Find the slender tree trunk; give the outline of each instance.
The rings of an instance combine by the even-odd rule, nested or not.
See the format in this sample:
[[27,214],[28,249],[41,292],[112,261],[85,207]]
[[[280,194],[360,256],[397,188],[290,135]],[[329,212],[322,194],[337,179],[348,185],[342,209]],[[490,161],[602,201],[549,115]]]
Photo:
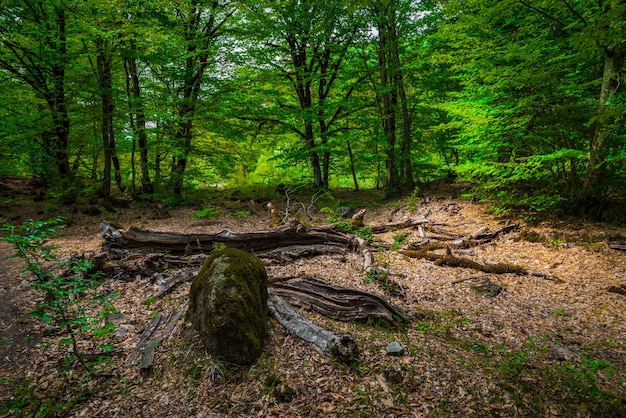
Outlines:
[[404,178],[404,185],[411,189],[415,186],[411,161],[411,147],[412,143],[411,132],[411,120],[408,109],[408,102],[405,89],[403,73],[401,69],[401,64],[399,52],[399,41],[396,26],[395,19],[390,21],[389,33],[390,45],[395,71],[394,74],[394,83],[400,99],[401,112],[403,124],[401,151],[401,162]]
[[317,188],[325,188],[323,177],[322,169],[321,169],[319,153],[315,150],[316,146],[314,135],[313,124],[310,122],[305,122],[305,140],[308,145],[311,165],[313,172],[314,186]]
[[98,39],[96,43],[98,51],[96,69],[98,77],[100,94],[101,98],[102,114],[101,132],[104,151],[104,164],[103,181],[100,192],[101,196],[106,197],[110,196],[111,186],[111,169],[113,165],[115,180],[121,192],[125,191],[122,183],[120,165],[116,150],[113,121],[114,106],[111,69],[112,66],[110,54],[105,50],[104,40]]
[[398,193],[400,184],[397,167],[396,149],[396,124],[397,92],[393,86],[394,74],[393,61],[390,57],[389,13],[393,12],[390,6],[393,2],[389,2],[387,6],[379,3],[378,16],[378,38],[379,44],[378,53],[379,69],[382,94],[382,122],[383,132],[386,139],[385,161],[386,169],[385,186],[387,195],[394,195]]
[[356,173],[353,155],[350,143],[350,141],[346,139],[346,143],[349,157],[352,176],[354,184],[354,190],[359,192],[359,188]]
[[182,105],[179,114],[179,125],[175,137],[175,142],[181,145],[180,155],[174,161],[172,169],[172,179],[173,191],[176,196],[181,197],[182,195],[184,175],[187,166],[189,154],[191,149],[192,138],[193,120],[195,112],[195,106],[190,106]]
[[62,178],[66,179],[71,177],[71,172],[68,153],[70,122],[68,114],[65,90],[65,74],[67,50],[66,27],[66,20],[65,11],[60,7],[56,9],[57,14],[56,19],[58,38],[57,46],[59,55],[58,60],[52,67],[53,89],[52,97],[48,102],[52,115],[56,137],[53,154],[57,169]]
[[218,22],[216,18],[219,9],[223,9],[224,5],[217,1],[208,2],[209,8],[202,7],[204,2],[192,1],[189,11],[188,19],[185,23],[184,36],[187,43],[186,57],[182,85],[179,90],[182,97],[178,97],[178,127],[174,138],[177,144],[178,153],[173,164],[171,183],[174,194],[181,199],[184,181],[184,176],[191,151],[191,147],[193,136],[193,122],[205,71],[209,63],[209,45],[218,35],[220,29],[230,14]]
[[[140,160],[141,184],[141,193],[154,194],[154,186],[150,179],[149,168],[148,143],[145,114],[142,103],[141,88],[140,81],[137,69],[137,63],[134,56],[130,56],[125,59],[125,67],[127,75],[127,92],[129,97],[130,117],[132,126],[138,141]],[[133,55],[136,51],[136,42],[130,41],[130,50]]]
[[598,106],[596,115],[597,125],[590,143],[590,152],[585,180],[583,185],[582,194],[583,199],[588,200],[588,204],[598,203],[601,199],[604,188],[606,172],[606,159],[610,137],[612,133],[609,126],[613,121],[612,111],[615,105],[611,103],[611,99],[617,92],[620,86],[619,76],[623,68],[626,49],[626,44],[621,43],[605,49],[605,61]]

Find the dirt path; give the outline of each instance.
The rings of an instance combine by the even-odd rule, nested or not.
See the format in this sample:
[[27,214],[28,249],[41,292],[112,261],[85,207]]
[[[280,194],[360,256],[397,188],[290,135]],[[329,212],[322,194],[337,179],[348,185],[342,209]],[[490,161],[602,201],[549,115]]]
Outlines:
[[9,244],[0,241],[0,358],[3,374],[14,376],[22,376],[28,369],[30,364],[28,360],[32,358],[36,344],[41,338],[40,324],[28,315],[35,307],[34,299],[37,295],[28,285],[24,277],[20,274],[24,266],[21,260],[9,258],[13,253],[13,249]]

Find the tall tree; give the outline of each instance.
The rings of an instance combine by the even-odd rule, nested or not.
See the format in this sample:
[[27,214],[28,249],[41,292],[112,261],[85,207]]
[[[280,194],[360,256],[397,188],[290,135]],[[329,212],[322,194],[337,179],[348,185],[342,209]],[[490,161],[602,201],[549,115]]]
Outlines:
[[185,0],[176,3],[174,7],[174,19],[176,19],[178,32],[184,53],[175,82],[175,104],[177,115],[177,127],[174,139],[176,148],[172,170],[171,185],[175,194],[180,197],[182,193],[184,176],[192,146],[194,120],[198,106],[198,101],[202,91],[206,86],[205,72],[209,66],[217,64],[220,48],[219,41],[224,35],[227,22],[236,10],[235,5],[229,1],[199,0]]
[[454,104],[448,108],[465,122],[458,138],[460,147],[467,162],[461,171],[478,181],[482,190],[510,205],[523,205],[541,209],[563,206],[596,206],[611,186],[607,172],[612,167],[612,175],[619,175],[618,166],[610,163],[625,147],[616,139],[624,137],[624,125],[620,118],[623,113],[623,93],[619,91],[618,72],[623,66],[625,27],[615,22],[624,22],[626,7],[623,2],[557,1],[451,1],[443,2],[444,22],[433,40],[445,46],[434,59],[441,63],[446,63],[463,87]]
[[[412,120],[409,109],[409,98],[407,94],[404,69],[401,54],[404,35],[403,30],[412,19],[411,15],[412,3],[399,0],[376,0],[368,2],[367,8],[375,31],[374,45],[370,47],[376,51],[377,61],[375,69],[367,70],[377,72],[377,77],[370,76],[370,81],[376,92],[377,106],[383,135],[385,139],[385,187],[388,195],[393,195],[398,193],[402,187],[411,189],[415,186],[411,156],[413,135]],[[371,66],[368,62],[366,50],[364,52],[364,63]]]
[[31,87],[39,98],[43,99],[47,110],[43,114],[49,123],[41,129],[40,135],[42,148],[53,159],[58,175],[66,179],[72,174],[68,152],[70,129],[70,119],[68,115],[68,101],[66,93],[66,70],[73,56],[68,47],[68,20],[72,6],[71,2],[22,0],[18,1],[3,1],[0,5],[0,68],[10,74],[13,78],[22,82]]
[[[141,89],[142,89],[137,61],[138,50],[136,41],[133,38],[127,41],[127,48],[123,58],[124,66],[126,74],[126,88],[129,105],[129,118],[131,127],[138,142],[140,159],[141,185],[140,192],[149,194],[154,193],[154,185],[151,180],[149,170],[147,122]],[[135,170],[134,157],[133,153],[132,169]],[[133,188],[135,179],[133,174]]]
[[328,188],[329,182],[332,137],[344,128],[339,127],[341,119],[346,117],[350,98],[362,79],[342,80],[343,65],[355,38],[363,28],[363,23],[359,16],[350,13],[343,1],[315,1],[308,2],[292,1],[249,4],[250,25],[245,29],[249,36],[248,51],[258,71],[266,73],[266,77],[274,77],[272,83],[282,86],[285,79],[291,94],[281,87],[280,96],[265,102],[252,118],[268,127],[278,125],[297,135],[302,145],[298,147],[306,153],[313,176],[313,185],[318,188]]
[[117,155],[114,124],[114,111],[115,107],[113,94],[112,67],[113,52],[114,47],[113,43],[108,40],[108,37],[98,33],[94,42],[96,49],[96,64],[94,68],[98,84],[98,91],[101,101],[101,134],[104,153],[104,161],[103,178],[100,193],[101,197],[109,197],[111,190],[111,180],[112,164],[114,169],[115,180],[120,190],[125,191],[122,183],[120,163]]

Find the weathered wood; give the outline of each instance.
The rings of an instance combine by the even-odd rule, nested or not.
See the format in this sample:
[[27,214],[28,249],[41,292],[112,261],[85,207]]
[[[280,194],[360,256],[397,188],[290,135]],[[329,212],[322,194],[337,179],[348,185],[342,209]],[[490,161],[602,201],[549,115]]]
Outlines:
[[524,275],[528,274],[528,271],[522,267],[510,264],[503,263],[483,264],[478,263],[470,259],[462,257],[456,257],[448,254],[444,255],[440,255],[435,253],[424,251],[403,250],[399,252],[411,258],[424,258],[435,262],[435,265],[440,266],[459,267],[468,268],[488,273],[500,274],[507,273],[512,273],[520,275]]
[[166,323],[166,325],[162,333],[157,337],[151,340],[147,343],[142,351],[140,364],[140,368],[144,370],[150,368],[153,363],[155,355],[155,351],[159,344],[167,338],[174,328],[177,322],[185,312],[188,306],[188,300],[179,310],[170,315]]
[[616,250],[619,250],[626,251],[626,241],[618,242],[620,241],[614,241],[608,243],[609,248]]
[[155,298],[159,298],[169,291],[177,285],[181,283],[191,281],[198,273],[197,269],[194,271],[186,271],[173,275],[164,282],[161,288],[154,295]]
[[296,312],[291,306],[278,296],[270,296],[268,303],[269,309],[282,326],[292,334],[306,341],[315,345],[320,353],[326,356],[340,360],[349,363],[355,360],[358,355],[358,348],[356,343],[350,335],[337,333],[322,327],[312,322]]
[[125,361],[127,365],[132,365],[136,364],[139,360],[144,349],[145,344],[147,343],[149,339],[158,327],[162,318],[162,314],[157,314],[157,316],[153,318],[142,334],[138,343],[136,347],[133,351]]
[[459,267],[468,268],[487,273],[498,274],[512,273],[518,275],[526,275],[539,277],[559,283],[564,283],[561,279],[539,271],[529,270],[521,266],[505,263],[489,262],[481,264],[470,259],[462,257],[455,257],[450,254],[442,255],[431,252],[419,250],[401,250],[400,253],[411,258],[421,258],[434,261],[437,266]]
[[327,245],[318,244],[316,245],[299,245],[277,248],[269,251],[255,254],[260,258],[267,258],[287,262],[299,258],[315,256],[327,254],[345,254],[346,250],[345,246],[326,244]]
[[364,216],[366,212],[366,209],[361,209],[354,215],[352,217],[349,222],[349,225],[354,229],[358,229],[362,227],[364,227]]
[[103,221],[101,228],[102,235],[106,242],[132,248],[143,247],[157,248],[188,253],[195,252],[210,251],[215,243],[223,243],[230,247],[248,250],[261,251],[294,245],[309,245],[324,244],[330,242],[348,245],[353,241],[350,236],[336,231],[330,228],[313,228],[307,229],[295,222],[272,229],[243,232],[234,232],[226,230],[216,233],[194,233],[186,234],[145,230],[131,226],[126,229],[121,229]]
[[400,222],[387,224],[367,226],[372,229],[372,233],[378,234],[388,232],[394,230],[404,229],[411,228],[419,228],[423,225],[429,223],[429,222],[426,218],[421,218],[416,220],[406,219]]
[[353,320],[382,319],[392,323],[398,320],[409,321],[408,315],[392,305],[382,298],[376,295],[358,290],[327,285],[321,280],[313,276],[306,276],[301,280],[284,283],[275,283],[268,289],[271,295],[279,296],[291,304],[296,306],[314,310],[324,315],[337,320],[348,321]]
[[519,228],[520,224],[516,223],[514,224],[507,225],[495,231],[490,232],[488,227],[483,227],[472,233],[462,238],[451,241],[450,246],[457,248],[466,248],[475,245],[483,244],[491,241],[499,236],[507,233]]

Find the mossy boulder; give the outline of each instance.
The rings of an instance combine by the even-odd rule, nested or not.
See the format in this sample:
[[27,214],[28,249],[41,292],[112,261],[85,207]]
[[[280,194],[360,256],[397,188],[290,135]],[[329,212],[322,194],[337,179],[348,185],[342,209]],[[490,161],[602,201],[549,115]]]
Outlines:
[[215,252],[208,258],[197,276],[193,281],[190,292],[190,302],[187,318],[199,333],[202,340],[211,354],[225,361],[241,365],[253,364],[261,354],[263,337],[267,334],[268,320],[267,292],[268,280],[264,264],[255,256],[239,249],[227,248]]

